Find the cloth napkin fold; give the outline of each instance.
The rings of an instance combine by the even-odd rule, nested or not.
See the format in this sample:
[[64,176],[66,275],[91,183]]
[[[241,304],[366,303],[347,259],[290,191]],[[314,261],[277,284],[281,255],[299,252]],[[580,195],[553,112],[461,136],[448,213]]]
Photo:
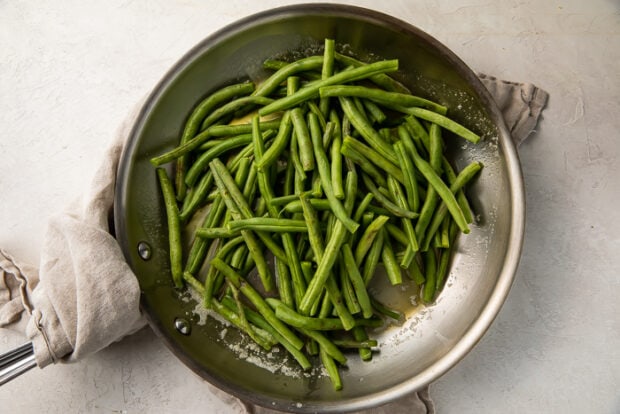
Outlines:
[[[119,128],[96,173],[89,191],[74,201],[62,212],[51,216],[45,236],[39,267],[19,263],[5,250],[0,249],[0,327],[23,332],[33,343],[37,365],[42,368],[52,363],[76,361],[100,350],[141,328],[146,323],[139,310],[140,291],[137,280],[125,260],[118,244],[110,232],[116,173],[121,152],[137,113],[135,110]],[[498,104],[514,141],[518,145],[534,131],[548,99],[548,93],[532,84],[503,81],[484,74],[478,75]],[[434,413],[434,407],[427,388],[386,406],[370,410],[365,413]],[[247,413],[266,414],[275,411],[235,402],[234,406]],[[211,387],[213,391],[229,402],[236,400]]]

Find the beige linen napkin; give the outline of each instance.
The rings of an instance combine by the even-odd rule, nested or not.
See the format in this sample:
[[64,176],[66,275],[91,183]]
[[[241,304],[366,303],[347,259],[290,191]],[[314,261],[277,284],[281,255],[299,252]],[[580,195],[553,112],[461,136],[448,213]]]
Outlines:
[[[145,323],[139,308],[140,289],[136,278],[127,264],[115,239],[110,233],[110,226],[117,166],[122,149],[136,115],[134,111],[117,132],[111,146],[105,154],[88,193],[84,194],[62,212],[50,218],[43,245],[39,268],[17,262],[5,251],[0,248],[0,327],[24,332],[33,343],[37,365],[42,368],[51,363],[76,361],[105,347],[142,327]],[[509,82],[480,74],[481,79],[500,107],[514,141],[518,145],[533,132],[548,99],[548,94],[532,84]],[[371,410],[365,413],[435,413],[427,388],[390,404]],[[251,413],[273,413],[274,411],[259,407],[243,406],[234,398],[214,389],[217,394],[239,410]]]

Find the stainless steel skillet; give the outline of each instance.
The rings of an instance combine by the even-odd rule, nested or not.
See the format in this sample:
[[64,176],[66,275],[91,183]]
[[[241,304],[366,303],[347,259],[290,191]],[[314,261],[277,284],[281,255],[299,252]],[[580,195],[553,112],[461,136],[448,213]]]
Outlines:
[[[142,308],[152,328],[181,361],[210,383],[247,401],[276,409],[303,412],[341,412],[380,405],[423,387],[445,373],[471,349],[488,328],[508,294],[520,255],[524,226],[524,201],[522,177],[516,152],[498,109],[477,77],[460,59],[439,42],[415,27],[394,18],[369,10],[348,6],[314,4],[279,8],[243,19],[210,36],[186,54],[164,77],[151,94],[137,119],[122,157],[118,177],[115,205],[116,234],[128,262],[139,279],[142,292]],[[485,137],[477,146],[453,138],[448,155],[459,168],[474,160],[481,160],[486,167],[468,193],[479,219],[471,234],[460,238],[447,285],[435,305],[410,313],[408,321],[401,326],[393,326],[379,333],[380,351],[370,363],[359,361],[352,355],[343,376],[344,390],[334,392],[328,378],[320,375],[303,375],[283,353],[268,355],[248,348],[244,338],[215,319],[195,311],[197,304],[188,294],[174,290],[169,273],[165,213],[154,170],[147,160],[175,145],[187,116],[202,97],[223,85],[247,79],[257,80],[264,76],[262,64],[265,59],[279,56],[300,57],[318,51],[325,37],[333,38],[362,60],[399,59],[401,68],[396,77],[414,92],[449,106],[452,117]]]

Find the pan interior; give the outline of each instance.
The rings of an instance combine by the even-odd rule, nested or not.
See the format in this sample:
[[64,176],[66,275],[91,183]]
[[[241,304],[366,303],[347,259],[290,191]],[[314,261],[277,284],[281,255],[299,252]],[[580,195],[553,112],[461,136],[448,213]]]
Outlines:
[[[491,303],[495,313],[507,292],[513,274],[506,267],[506,258],[519,254],[520,238],[514,236],[515,194],[520,185],[515,179],[514,149],[494,107],[469,69],[438,42],[416,29],[386,16],[356,8],[316,5],[278,9],[243,20],[210,37],[187,54],[166,76],[153,92],[137,121],[122,159],[118,183],[115,216],[117,236],[129,263],[141,283],[143,309],[152,327],[183,362],[211,383],[248,401],[277,409],[307,412],[318,410],[339,412],[381,404],[420,388],[436,378],[456,363],[484,332],[488,323],[481,327],[479,321]],[[148,160],[175,145],[188,115],[196,104],[209,93],[225,85],[248,79],[259,80],[267,74],[261,69],[264,59],[276,57],[294,58],[320,53],[325,37],[334,38],[343,51],[364,60],[399,59],[400,69],[396,77],[417,94],[448,106],[452,117],[484,137],[477,146],[455,137],[447,136],[449,158],[459,170],[473,160],[483,161],[485,169],[468,191],[478,221],[469,235],[460,237],[446,286],[434,306],[409,310],[409,319],[402,326],[393,326],[376,333],[381,349],[370,362],[361,362],[353,352],[342,374],[344,389],[336,393],[320,368],[304,374],[284,350],[265,352],[252,345],[234,329],[204,311],[192,295],[174,290],[170,281],[165,213],[154,170]],[[175,320],[184,320],[192,327],[189,335],[181,334],[175,327]],[[138,245],[144,242],[151,246],[150,260],[140,259]]]

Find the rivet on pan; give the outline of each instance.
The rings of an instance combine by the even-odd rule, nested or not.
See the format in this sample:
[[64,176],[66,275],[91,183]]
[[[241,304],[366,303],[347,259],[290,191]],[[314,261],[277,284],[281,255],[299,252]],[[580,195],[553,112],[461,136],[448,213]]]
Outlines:
[[176,328],[178,332],[184,335],[189,335],[191,332],[191,326],[189,322],[186,319],[182,318],[176,318],[174,322],[175,328]]
[[151,249],[150,245],[143,241],[137,244],[138,252],[138,253],[141,258],[146,261],[150,259],[151,257]]

